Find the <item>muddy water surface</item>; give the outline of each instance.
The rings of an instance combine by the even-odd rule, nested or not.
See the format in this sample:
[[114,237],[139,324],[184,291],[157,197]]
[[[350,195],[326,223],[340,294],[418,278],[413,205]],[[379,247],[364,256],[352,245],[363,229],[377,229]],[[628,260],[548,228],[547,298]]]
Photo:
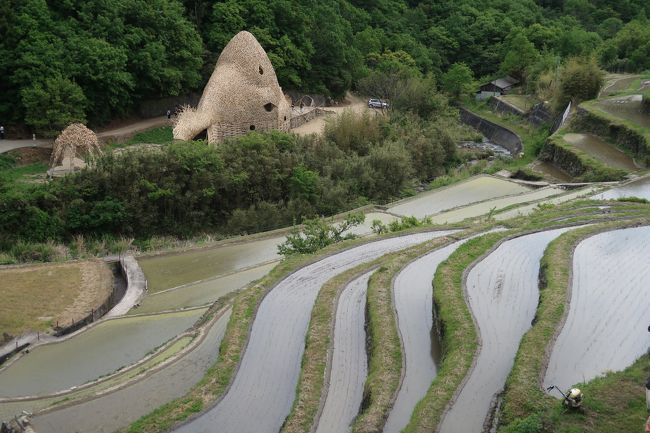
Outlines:
[[576,247],[573,263],[573,278],[571,299],[567,319],[553,349],[544,382],[545,386],[556,385],[565,390],[578,382],[588,381],[606,372],[623,370],[646,352],[650,343],[648,332],[650,300],[650,227],[640,227],[601,233],[583,241]]
[[481,432],[493,398],[503,389],[507,377],[512,367],[521,337],[530,327],[535,314],[539,295],[538,284],[539,262],[548,243],[568,229],[559,229],[524,236],[506,241],[473,268],[467,276],[466,289],[469,304],[478,326],[482,343],[476,363],[458,397],[442,421],[440,433]]
[[291,408],[299,375],[305,337],[312,307],[321,286],[330,279],[340,273],[381,256],[449,233],[445,232],[429,232],[376,241],[338,253],[298,270],[279,283],[262,301],[253,324],[248,345],[230,389],[217,406],[177,430],[182,432],[201,433],[213,432],[217,425],[220,433],[277,433]]
[[284,237],[275,237],[242,243],[194,250],[178,253],[138,259],[148,281],[149,292],[155,292],[188,283],[218,276],[279,259],[276,246],[284,241]]
[[364,382],[367,376],[367,366],[365,322],[365,310],[368,281],[374,270],[349,283],[341,294],[336,312],[335,331],[329,388],[324,407],[315,433],[322,433],[347,432],[359,411],[363,397]]
[[428,254],[408,265],[396,277],[394,283],[394,299],[399,329],[404,351],[405,365],[405,374],[393,408],[390,413],[384,429],[384,433],[398,433],[407,425],[417,402],[424,397],[431,383],[436,376],[441,354],[440,344],[436,331],[432,331],[433,323],[433,292],[432,281],[439,264],[450,256],[466,240],[462,240]]
[[606,142],[596,135],[590,134],[566,133],[563,138],[567,142],[591,156],[609,166],[626,170],[636,170],[637,168],[632,158],[614,146]]
[[244,287],[256,280],[263,277],[275,267],[277,262],[231,274],[223,277],[219,277],[192,284],[175,289],[149,295],[144,298],[138,308],[133,309],[128,313],[133,314],[150,313],[203,305],[212,302],[229,293]]
[[215,323],[199,346],[172,364],[129,386],[80,404],[34,417],[33,423],[38,433],[85,432],[113,432],[126,426],[158,407],[174,399],[183,396],[196,383],[201,379],[209,367],[217,360],[220,343],[223,337],[230,315],[229,311]]
[[490,200],[439,214],[432,217],[432,222],[438,224],[453,223],[462,221],[467,218],[472,218],[489,214],[492,210],[497,211],[513,205],[535,201],[561,194],[564,190],[553,187],[546,187],[525,194],[521,194],[514,196],[501,198]]
[[152,316],[132,317],[106,321],[82,333],[60,343],[50,344],[38,347],[0,372],[0,397],[11,397],[41,395],[49,394],[77,386],[114,372],[120,368],[134,363],[141,359],[149,352],[193,325],[204,312],[205,308],[191,311]]
[[406,200],[389,208],[389,212],[400,215],[422,217],[435,214],[449,209],[503,196],[530,192],[528,188],[512,182],[488,176],[479,176],[452,186],[438,189],[418,195],[416,198]]
[[623,99],[615,99],[613,100],[606,100],[598,103],[598,107],[602,110],[616,117],[630,121],[642,127],[650,129],[650,116],[642,111],[641,100]]
[[561,182],[571,182],[573,178],[570,175],[553,164],[549,162],[543,161],[537,161],[532,169],[545,175],[547,175]]
[[608,190],[600,194],[593,196],[594,199],[613,200],[623,197],[638,197],[650,200],[650,176],[636,180],[625,185]]

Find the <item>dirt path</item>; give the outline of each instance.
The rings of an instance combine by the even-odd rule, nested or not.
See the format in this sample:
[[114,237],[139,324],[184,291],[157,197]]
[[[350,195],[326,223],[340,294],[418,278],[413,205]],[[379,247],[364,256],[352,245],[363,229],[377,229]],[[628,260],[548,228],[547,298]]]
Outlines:
[[606,372],[623,370],[646,352],[648,345],[648,311],[650,307],[650,293],[647,282],[650,277],[650,226],[603,232],[579,243],[574,253],[571,298],[567,319],[553,349],[544,381],[545,386],[556,385],[566,390],[576,383],[588,381]]
[[[360,114],[366,112],[371,113],[380,114],[382,110],[376,110],[368,107],[367,102],[354,95],[348,93],[344,101],[341,105],[335,106],[325,107],[326,110],[336,113],[336,115],[340,114],[347,110],[349,110]],[[300,135],[321,134],[324,130],[327,121],[332,115],[327,116],[321,116],[316,118],[311,121],[291,130],[294,134]]]
[[232,385],[221,401],[217,405],[176,431],[193,433],[214,431],[214,425],[219,426],[220,433],[277,433],[290,410],[295,396],[307,329],[311,314],[311,309],[321,286],[336,275],[381,256],[440,236],[440,232],[429,232],[378,241],[350,249],[328,257],[295,272],[278,284],[263,300],[256,314],[247,347]]
[[535,314],[539,296],[538,283],[539,263],[547,244],[568,229],[564,228],[532,234],[506,241],[469,271],[465,285],[467,298],[479,331],[481,344],[474,368],[469,374],[456,399],[442,420],[440,428],[440,433],[479,432],[484,431],[484,422],[496,395],[503,389],[507,377],[512,367],[521,337],[530,327]]

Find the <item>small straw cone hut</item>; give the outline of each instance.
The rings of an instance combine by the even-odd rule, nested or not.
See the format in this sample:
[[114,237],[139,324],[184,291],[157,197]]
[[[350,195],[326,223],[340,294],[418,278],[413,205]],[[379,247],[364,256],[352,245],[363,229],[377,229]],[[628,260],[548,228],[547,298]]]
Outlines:
[[259,131],[267,131],[273,129],[288,131],[290,126],[290,105],[279,86],[274,69],[266,53],[254,36],[250,32],[242,31],[232,38],[222,52],[196,109],[185,107],[177,118],[173,132],[175,139],[190,140],[207,129],[208,143],[218,143],[229,137],[240,136],[252,130]]
[[49,166],[53,167],[63,165],[65,159],[71,161],[77,158],[88,155],[93,156],[101,153],[100,146],[96,134],[81,123],[73,123],[64,129],[64,130],[57,138],[54,143]]

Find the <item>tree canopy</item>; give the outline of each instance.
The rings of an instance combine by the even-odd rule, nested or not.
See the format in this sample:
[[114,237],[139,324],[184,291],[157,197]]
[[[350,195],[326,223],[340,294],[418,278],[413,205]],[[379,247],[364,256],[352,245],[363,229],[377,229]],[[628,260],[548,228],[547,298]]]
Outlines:
[[87,120],[93,126],[130,113],[145,99],[173,96],[199,90],[210,75],[221,49],[240,30],[252,31],[269,54],[283,88],[338,97],[359,85],[365,77],[389,71],[394,75],[395,67],[414,71],[439,83],[453,65],[465,64],[478,79],[491,78],[500,73],[536,79],[550,59],[597,56],[601,67],[615,71],[640,71],[650,68],[650,28],[647,17],[650,12],[648,0],[442,0],[434,2],[396,0],[93,0],[6,0],[0,4],[0,75],[0,118],[4,123],[23,124],[36,131],[53,132],[71,121]]

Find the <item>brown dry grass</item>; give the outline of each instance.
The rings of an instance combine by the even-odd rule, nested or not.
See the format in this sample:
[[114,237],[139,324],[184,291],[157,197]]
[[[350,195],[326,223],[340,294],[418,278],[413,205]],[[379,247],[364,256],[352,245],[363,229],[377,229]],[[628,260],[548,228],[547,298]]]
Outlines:
[[88,261],[86,262],[33,266],[0,270],[0,279],[2,283],[0,290],[0,332],[15,336],[32,331],[47,331],[58,322],[62,325],[81,318],[103,303],[110,294],[112,287],[112,274],[107,264],[100,261]]

